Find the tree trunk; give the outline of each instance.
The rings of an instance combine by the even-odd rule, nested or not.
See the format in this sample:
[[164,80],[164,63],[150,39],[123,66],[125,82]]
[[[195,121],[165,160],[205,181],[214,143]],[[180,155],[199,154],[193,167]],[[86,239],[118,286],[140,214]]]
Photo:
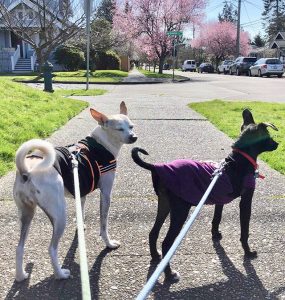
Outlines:
[[39,75],[42,71],[42,67],[44,62],[43,61],[42,53],[41,49],[40,49],[36,50],[36,51],[38,66],[37,73],[39,73]]
[[163,68],[165,57],[164,55],[160,57],[159,60],[159,74],[162,74],[163,72]]

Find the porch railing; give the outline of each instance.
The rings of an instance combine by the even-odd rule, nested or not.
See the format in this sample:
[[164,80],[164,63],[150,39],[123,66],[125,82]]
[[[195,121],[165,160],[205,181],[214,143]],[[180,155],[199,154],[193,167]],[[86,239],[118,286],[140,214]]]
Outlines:
[[16,51],[14,53],[11,57],[12,71],[16,70],[15,69],[15,67],[20,57],[20,45],[17,45]]
[[37,57],[36,55],[36,51],[34,51],[30,58],[31,60],[31,70],[34,71],[35,69],[35,65]]

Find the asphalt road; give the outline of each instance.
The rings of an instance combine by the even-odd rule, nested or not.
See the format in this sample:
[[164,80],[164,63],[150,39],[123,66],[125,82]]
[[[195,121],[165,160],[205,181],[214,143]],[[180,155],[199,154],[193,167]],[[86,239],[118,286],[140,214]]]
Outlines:
[[[252,248],[257,250],[259,255],[256,260],[248,261],[243,259],[243,253],[239,240],[239,200],[234,201],[226,207],[221,227],[224,237],[220,244],[212,244],[210,232],[213,207],[204,207],[194,225],[172,261],[173,267],[181,273],[181,282],[171,285],[165,283],[162,275],[148,299],[285,299],[284,267],[285,263],[284,250],[285,218],[285,178],[261,162],[260,167],[267,179],[258,182],[253,205],[250,241]],[[136,145],[145,148],[151,154],[147,161],[156,162],[188,157],[199,159],[220,160],[228,154],[232,140],[219,131],[200,115],[187,108],[187,103],[194,101],[204,101],[214,99],[280,101],[284,101],[284,78],[254,78],[208,74],[184,73],[192,79],[188,82],[182,83],[103,86],[111,92],[99,97],[87,97],[91,106],[107,114],[118,113],[120,100],[125,100],[129,109],[129,115],[135,124],[135,130],[139,137]],[[131,146],[124,146],[118,164],[118,170],[110,215],[110,236],[121,241],[121,247],[114,251],[107,251],[99,236],[99,204],[97,191],[88,197],[86,220],[86,237],[92,295],[92,299],[134,299],[153,270],[148,251],[148,233],[153,223],[156,210],[156,198],[152,190],[150,174],[133,163],[130,157]],[[15,263],[15,250],[18,239],[19,231],[16,208],[11,198],[14,171],[0,179],[0,251],[0,299],[81,299],[78,250],[75,232],[75,220],[74,201],[68,198],[68,224],[60,245],[60,259],[64,266],[70,268],[73,278],[63,281],[56,281],[53,277],[47,249],[51,235],[51,227],[48,219],[39,209],[33,223],[26,246],[25,259],[26,267],[31,276],[23,283],[14,283]],[[88,134],[95,125],[86,109],[49,138],[55,145],[64,145],[74,142]],[[270,121],[270,115],[264,117],[264,121]]]

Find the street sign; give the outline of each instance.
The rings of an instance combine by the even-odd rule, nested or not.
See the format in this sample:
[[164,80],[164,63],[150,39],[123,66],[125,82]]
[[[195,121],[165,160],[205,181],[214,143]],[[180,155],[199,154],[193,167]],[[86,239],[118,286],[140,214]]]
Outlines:
[[183,34],[183,32],[181,31],[170,31],[166,32],[167,35],[172,36],[182,36]]

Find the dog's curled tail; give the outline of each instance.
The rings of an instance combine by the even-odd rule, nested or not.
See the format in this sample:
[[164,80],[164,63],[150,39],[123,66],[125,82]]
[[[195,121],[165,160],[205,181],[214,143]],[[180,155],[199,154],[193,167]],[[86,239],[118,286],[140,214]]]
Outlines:
[[[37,139],[32,139],[22,144],[17,151],[15,160],[17,169],[21,175],[27,174],[33,171],[38,171],[43,170],[49,168],[54,164],[56,155],[55,150],[51,143],[48,142],[43,140]],[[33,169],[28,169],[28,168],[25,162],[25,158],[27,154],[35,150],[39,150],[40,152],[40,156],[43,156],[43,158],[40,163],[39,163],[32,168]]]
[[143,168],[151,171],[154,170],[154,165],[146,162],[141,159],[138,154],[139,152],[145,154],[145,155],[149,155],[147,151],[141,148],[135,147],[134,147],[131,154],[132,156],[132,158],[136,164]]

